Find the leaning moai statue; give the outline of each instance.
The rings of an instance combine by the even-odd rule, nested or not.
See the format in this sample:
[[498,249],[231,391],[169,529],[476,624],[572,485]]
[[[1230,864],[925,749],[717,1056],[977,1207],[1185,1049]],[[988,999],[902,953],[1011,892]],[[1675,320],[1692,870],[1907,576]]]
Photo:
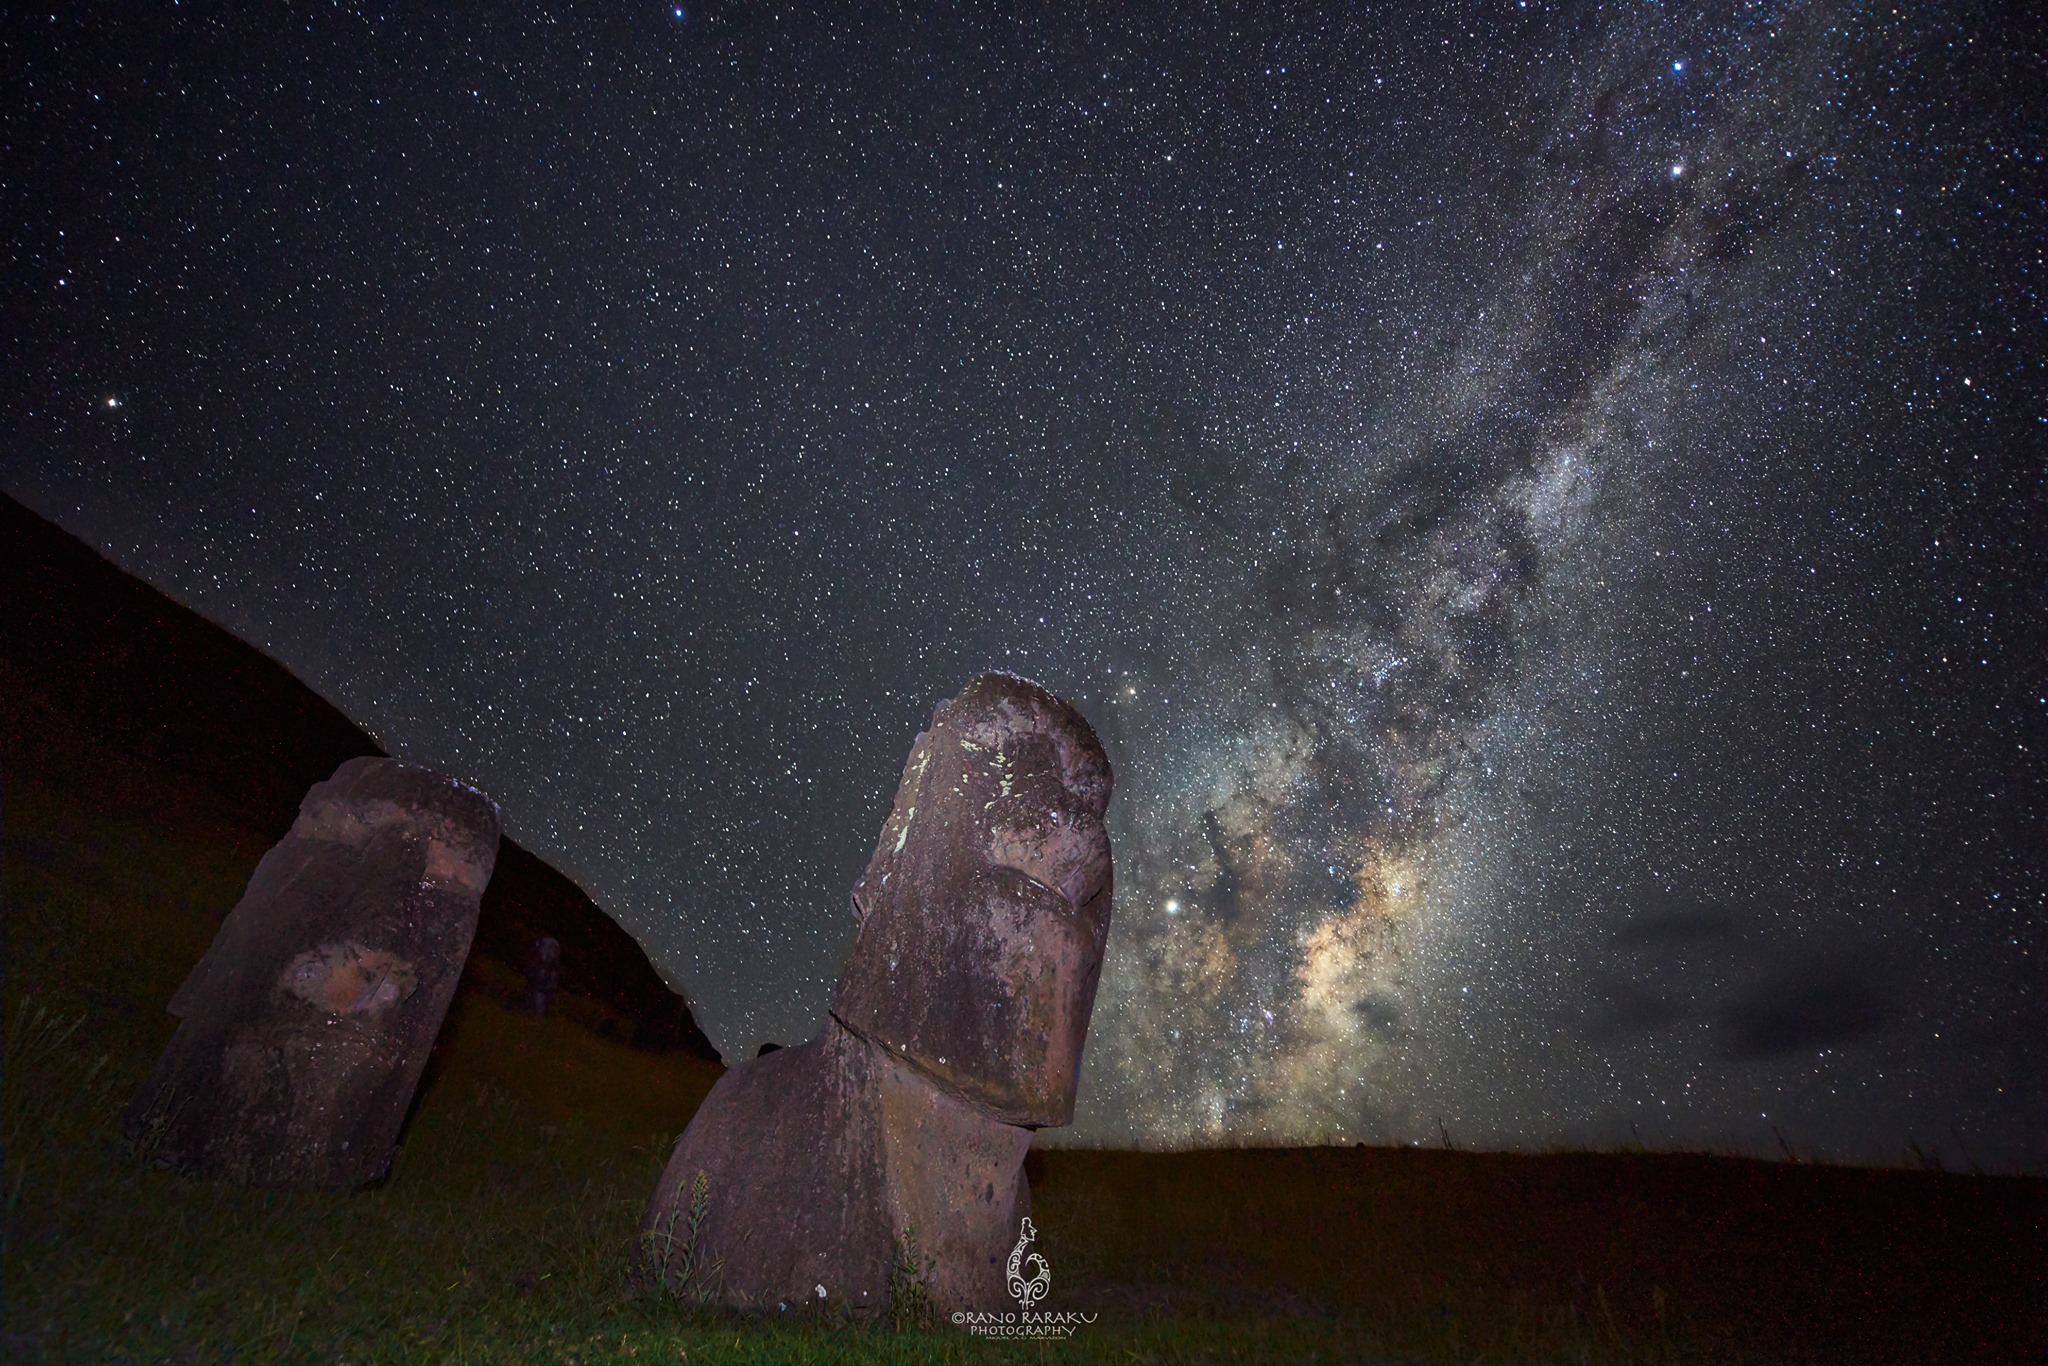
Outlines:
[[384,758],[356,758],[307,793],[292,831],[266,854],[206,953],[169,1004],[182,1023],[124,1117],[124,1136],[132,1149],[154,1163],[251,1182],[348,1189],[375,1180],[389,1169],[400,1127],[466,961],[501,835],[497,807],[483,793],[433,771]]
[[910,1249],[935,1308],[1000,1310],[1007,1301],[1008,1261],[1031,1203],[1022,1165],[1036,1128],[1070,1123],[1111,912],[1111,856],[1104,820],[1112,773],[1099,739],[1074,707],[1027,680],[989,672],[939,707],[913,747],[873,856],[851,897],[858,927],[821,1036],[734,1067],[718,1082],[678,1141],[641,1223],[643,1248],[673,1286],[686,1265],[705,1299],[743,1308],[821,1302],[859,1312],[887,1307],[893,1269]]

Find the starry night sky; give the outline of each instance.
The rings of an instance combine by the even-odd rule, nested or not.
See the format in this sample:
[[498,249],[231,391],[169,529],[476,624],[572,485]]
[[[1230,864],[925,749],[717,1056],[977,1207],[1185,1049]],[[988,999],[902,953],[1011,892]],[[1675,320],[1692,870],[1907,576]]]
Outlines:
[[1115,760],[1116,917],[1072,1141],[1711,1145],[1893,1162],[1910,1140],[1986,1166],[2048,1166],[2042,754],[2048,745],[2045,28],[2014,10],[1812,4],[1566,6],[1501,1],[1434,7],[859,7],[489,6],[62,9],[8,17],[0,486],[285,662],[397,752],[493,792],[512,834],[581,882],[647,944],[729,1058],[815,1031],[852,928],[846,901],[930,706],[987,666],[1030,674],[1082,706]]

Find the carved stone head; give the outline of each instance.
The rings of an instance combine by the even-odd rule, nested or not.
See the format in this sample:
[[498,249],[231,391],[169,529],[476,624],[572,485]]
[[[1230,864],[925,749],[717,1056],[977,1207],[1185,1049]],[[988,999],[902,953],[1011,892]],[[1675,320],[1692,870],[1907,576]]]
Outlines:
[[833,1013],[842,1023],[1007,1122],[1031,1127],[1071,1122],[1083,1048],[1111,918],[1111,854],[1103,816],[1111,791],[1111,770],[1098,738],[1076,709],[1032,682],[1002,673],[986,673],[935,710],[930,729],[917,737],[875,851],[852,896],[859,929],[833,998]]

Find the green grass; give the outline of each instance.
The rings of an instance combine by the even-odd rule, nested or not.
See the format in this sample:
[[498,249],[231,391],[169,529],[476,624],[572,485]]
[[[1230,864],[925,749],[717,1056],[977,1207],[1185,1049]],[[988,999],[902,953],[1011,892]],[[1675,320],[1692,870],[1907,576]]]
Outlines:
[[[1072,1344],[990,1344],[949,1327],[902,1333],[803,1311],[769,1321],[692,1312],[633,1293],[627,1279],[635,1222],[665,1155],[665,1138],[579,1122],[574,1113],[532,1114],[534,1100],[480,1079],[442,1080],[421,1108],[390,1180],[351,1195],[245,1189],[139,1167],[117,1156],[113,1124],[146,1059],[109,1067],[31,1007],[10,1027],[10,1041],[34,1035],[9,1061],[5,1335],[10,1358],[53,1361],[672,1362],[1346,1360],[1367,1346],[1355,1325],[1187,1316],[1090,1324]],[[475,1001],[461,1022],[463,1051],[535,1042],[531,1061],[544,1070],[601,1043],[549,1038],[536,1023]]]
[[763,1320],[695,1312],[630,1284],[637,1221],[670,1143],[719,1073],[701,1061],[635,1052],[567,1019],[516,1016],[480,990],[457,997],[390,1178],[355,1194],[250,1190],[139,1167],[118,1155],[117,1116],[174,1027],[163,1006],[246,883],[263,841],[198,805],[164,773],[111,756],[0,691],[0,756],[6,777],[6,1027],[0,1163],[0,1359],[73,1362],[1603,1361],[2037,1361],[2048,1342],[2048,1187],[2038,1180],[1838,1169],[1701,1156],[1322,1149],[1171,1154],[1052,1151],[1032,1155],[1036,1216],[1055,1277],[1046,1309],[1097,1313],[1068,1343],[989,1343],[944,1323],[923,1332],[844,1322],[808,1306]]

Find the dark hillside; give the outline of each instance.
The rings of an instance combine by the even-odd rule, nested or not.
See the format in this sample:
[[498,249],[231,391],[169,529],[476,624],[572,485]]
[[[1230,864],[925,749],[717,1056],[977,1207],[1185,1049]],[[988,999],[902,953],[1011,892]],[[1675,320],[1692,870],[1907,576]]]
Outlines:
[[[284,836],[307,789],[351,757],[384,753],[371,737],[270,657],[115,566],[89,547],[12,499],[0,494],[0,689],[10,692],[5,721],[19,732],[33,713],[45,728],[55,719],[109,757],[137,761],[162,779],[153,798],[198,810],[239,831],[259,851]],[[550,936],[563,946],[556,1011],[604,1035],[652,1050],[681,1050],[715,1062],[717,1054],[694,1021],[686,1001],[657,974],[638,943],[570,880],[507,838],[483,902],[464,993],[483,992],[508,1002],[524,990],[526,968],[539,937]],[[19,764],[28,738],[17,733],[0,752],[0,763]]]

